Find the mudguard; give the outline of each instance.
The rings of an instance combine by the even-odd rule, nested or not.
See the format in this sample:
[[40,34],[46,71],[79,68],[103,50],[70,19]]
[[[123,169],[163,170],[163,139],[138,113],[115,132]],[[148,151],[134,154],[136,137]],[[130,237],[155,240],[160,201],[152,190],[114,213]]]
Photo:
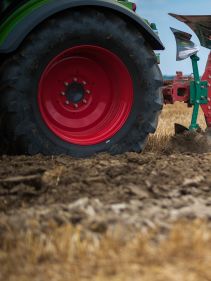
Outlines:
[[1,23],[0,28],[0,54],[4,54],[12,52],[16,50],[30,32],[43,21],[49,17],[55,14],[63,11],[67,9],[78,7],[88,7],[92,6],[107,9],[118,14],[118,15],[123,16],[126,20],[131,22],[141,31],[143,35],[154,50],[164,50],[164,47],[162,43],[159,38],[145,21],[140,17],[132,11],[123,6],[117,2],[110,0],[41,0],[28,0],[30,1],[25,1],[26,3],[22,5],[12,13]]

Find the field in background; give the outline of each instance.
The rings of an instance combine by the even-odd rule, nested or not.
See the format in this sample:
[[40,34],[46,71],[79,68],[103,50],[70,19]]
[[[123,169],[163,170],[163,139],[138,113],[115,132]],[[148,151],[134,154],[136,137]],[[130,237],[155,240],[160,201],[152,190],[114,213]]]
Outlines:
[[[187,127],[190,123],[191,109],[187,109],[185,105],[177,104],[173,106],[166,106],[161,116],[157,133],[150,137],[146,152],[142,155],[132,154],[116,157],[104,156],[97,158],[74,161],[66,157],[38,158],[19,157],[12,163],[12,159],[0,158],[1,165],[8,161],[7,168],[1,176],[8,177],[15,176],[16,183],[7,180],[0,184],[0,206],[3,210],[0,214],[0,281],[7,281],[106,281],[211,281],[211,240],[210,209],[211,203],[210,188],[211,180],[210,171],[211,155],[197,156],[186,155],[184,159],[181,154],[157,156],[155,152],[160,152],[167,146],[174,131],[174,123],[179,123]],[[149,231],[134,228],[130,229],[121,224],[117,224],[107,230],[104,224],[94,222],[87,228],[85,216],[85,225],[80,223],[81,216],[84,206],[76,209],[72,220],[75,226],[60,214],[61,209],[59,204],[63,204],[63,213],[70,215],[67,207],[68,198],[80,199],[83,195],[101,199],[101,205],[116,199],[119,208],[124,210],[117,214],[124,219],[130,209],[134,222],[143,220],[149,227]],[[103,218],[101,212],[94,212],[92,205],[86,207],[86,212],[91,217],[98,217],[100,223]],[[152,219],[158,213],[163,214],[161,226],[157,227]],[[167,224],[168,216],[182,217],[170,227]],[[205,129],[204,116],[200,114],[200,125]],[[3,184],[8,184],[11,193],[6,194]],[[115,215],[107,219],[112,226]],[[108,202],[99,196],[104,194],[108,197]],[[125,209],[120,205],[130,201]],[[11,175],[10,165],[14,167],[14,174]],[[38,188],[40,181],[43,185],[43,190]],[[72,188],[73,196],[67,192]],[[152,208],[157,209],[150,215]],[[56,212],[51,212],[51,208],[55,208]],[[26,173],[26,165],[30,171]],[[140,206],[135,208],[137,201]],[[78,194],[74,191],[78,188]],[[101,189],[102,194],[97,192]]]

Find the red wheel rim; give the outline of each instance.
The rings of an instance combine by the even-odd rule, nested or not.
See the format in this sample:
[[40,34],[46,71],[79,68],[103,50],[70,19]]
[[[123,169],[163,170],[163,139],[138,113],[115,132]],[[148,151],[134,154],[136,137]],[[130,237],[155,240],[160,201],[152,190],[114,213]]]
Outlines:
[[98,46],[83,45],[71,48],[66,50],[51,60],[42,75],[39,85],[38,104],[43,120],[50,130],[61,139],[69,143],[81,145],[92,145],[107,141],[119,131],[125,123],[130,113],[133,101],[133,85],[131,77],[126,67],[117,55],[106,49]]

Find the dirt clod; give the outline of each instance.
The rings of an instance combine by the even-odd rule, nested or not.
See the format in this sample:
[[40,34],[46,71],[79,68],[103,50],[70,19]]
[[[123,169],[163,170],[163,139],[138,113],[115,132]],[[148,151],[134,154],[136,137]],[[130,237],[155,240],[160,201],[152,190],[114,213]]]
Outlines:
[[197,153],[199,154],[204,153],[211,152],[211,146],[209,142],[208,138],[205,132],[201,131],[186,131],[182,134],[178,134],[174,136],[171,137],[171,139],[168,144],[164,150],[167,153],[193,153]]

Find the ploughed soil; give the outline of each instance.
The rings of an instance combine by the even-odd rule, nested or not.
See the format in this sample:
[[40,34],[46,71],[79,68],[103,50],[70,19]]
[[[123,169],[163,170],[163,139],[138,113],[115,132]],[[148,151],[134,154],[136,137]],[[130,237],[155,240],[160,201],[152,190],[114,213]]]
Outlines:
[[142,154],[130,153],[118,156],[103,154],[87,159],[74,159],[68,156],[10,156],[4,155],[0,156],[0,280],[16,281],[41,280],[70,281],[108,281],[129,281],[133,280],[150,281],[176,280],[197,281],[211,281],[211,163],[211,140],[205,138],[204,132],[192,133],[187,132],[170,138],[174,128],[167,125],[183,121],[189,123],[191,111],[188,112],[179,104],[171,109],[166,106],[160,120],[160,127],[157,134],[149,139],[146,149]]
[[202,134],[186,135],[174,137],[159,150],[151,152],[149,145],[143,154],[129,153],[118,156],[103,154],[87,159],[74,159],[68,156],[0,156],[0,280],[16,281],[31,280],[80,281],[85,280],[104,281],[108,280],[119,281],[135,280],[152,281],[170,280],[205,281],[210,280],[211,220],[211,154],[208,150]]
[[[33,157],[25,156],[0,156],[0,227],[9,226],[13,229],[25,229],[30,228],[30,222],[36,220],[36,230],[45,229],[51,221],[59,225],[70,223],[74,225],[82,225],[92,232],[103,232],[110,227],[120,223],[134,229],[145,230],[159,226],[165,230],[169,228],[173,222],[183,219],[191,220],[200,218],[211,222],[211,153],[207,152],[198,135],[193,137],[187,136],[172,138],[165,150],[158,152],[145,152],[141,154],[129,153],[118,156],[103,154],[87,159],[74,159],[68,156],[53,156],[49,157],[38,155]],[[0,237],[4,233],[0,231]]]

